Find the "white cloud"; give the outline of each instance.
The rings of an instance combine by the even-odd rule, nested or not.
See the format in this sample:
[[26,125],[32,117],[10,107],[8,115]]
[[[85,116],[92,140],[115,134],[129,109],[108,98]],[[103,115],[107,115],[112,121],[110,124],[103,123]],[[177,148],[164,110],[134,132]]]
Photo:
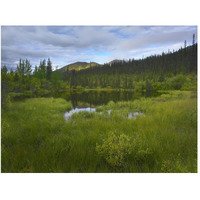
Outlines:
[[148,27],[144,26],[61,26],[12,26],[2,26],[2,64],[15,67],[19,58],[28,58],[34,64],[38,64],[40,59],[46,58],[50,57],[60,67],[69,63],[78,61],[89,61],[89,60],[103,63],[113,58],[118,59],[139,58],[143,56],[147,56],[153,54],[162,53],[162,51],[166,51],[173,48],[176,49],[182,45],[186,39],[188,44],[191,44],[192,40],[192,34],[197,32],[197,27],[191,26],[152,26]]

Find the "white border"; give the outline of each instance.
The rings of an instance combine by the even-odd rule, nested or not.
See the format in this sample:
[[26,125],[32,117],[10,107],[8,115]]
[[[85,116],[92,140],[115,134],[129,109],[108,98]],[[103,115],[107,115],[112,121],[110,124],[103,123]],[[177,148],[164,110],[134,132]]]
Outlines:
[[[107,199],[151,199],[155,200],[192,199],[198,199],[200,196],[199,192],[200,178],[199,173],[195,174],[0,174],[0,196],[2,200],[13,199],[35,199],[75,199],[98,199],[102,200]],[[138,1],[125,0],[121,1],[107,0],[95,1],[89,0],[79,1],[75,0],[71,1],[62,0],[58,0],[54,2],[45,0],[34,0],[29,1],[21,0],[16,1],[12,0],[3,0],[0,4],[0,24],[3,25],[199,25],[199,12],[197,0],[183,1],[176,1],[172,0],[164,1],[157,0],[147,1],[142,0]]]

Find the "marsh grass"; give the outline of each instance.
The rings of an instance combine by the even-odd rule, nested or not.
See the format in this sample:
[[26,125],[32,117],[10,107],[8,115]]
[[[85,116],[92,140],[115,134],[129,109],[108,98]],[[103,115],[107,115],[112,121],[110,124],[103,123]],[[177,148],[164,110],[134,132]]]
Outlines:
[[[23,102],[15,102],[6,112],[2,111],[2,162],[1,164],[2,172],[181,172],[197,172],[197,100],[192,92],[172,91],[170,93],[156,98],[151,98],[125,102],[109,102],[108,104],[97,107],[97,112],[80,112],[73,115],[69,122],[65,122],[63,115],[65,111],[72,109],[71,103],[67,102],[63,99],[45,98],[41,98],[29,99]],[[137,112],[145,113],[145,117],[138,116],[136,119],[127,119],[125,116],[130,112]],[[108,114],[108,110],[111,110],[111,115]]]

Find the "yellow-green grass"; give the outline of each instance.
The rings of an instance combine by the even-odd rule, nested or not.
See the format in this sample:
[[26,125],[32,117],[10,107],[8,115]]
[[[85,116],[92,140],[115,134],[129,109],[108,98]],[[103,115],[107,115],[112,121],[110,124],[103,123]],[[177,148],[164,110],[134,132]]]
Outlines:
[[[16,102],[7,110],[2,112],[2,162],[1,164],[2,172],[197,172],[197,100],[194,92],[171,91],[168,95],[164,95],[157,98],[151,98],[125,102],[111,102],[96,109],[102,112],[82,112],[74,114],[69,122],[65,122],[63,115],[65,111],[72,109],[71,103],[67,102],[63,99],[45,98],[29,99],[23,102]],[[135,119],[127,119],[128,113],[137,111],[145,114],[140,116]],[[108,110],[111,110],[111,115],[108,114]]]

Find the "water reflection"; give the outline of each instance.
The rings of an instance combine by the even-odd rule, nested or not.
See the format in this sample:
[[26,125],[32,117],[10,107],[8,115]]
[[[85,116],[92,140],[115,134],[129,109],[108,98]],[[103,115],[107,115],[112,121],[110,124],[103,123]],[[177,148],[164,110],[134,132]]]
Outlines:
[[[96,91],[68,91],[58,94],[57,93],[57,97],[61,97],[67,100],[67,101],[71,101],[74,108],[91,107],[95,107],[99,105],[104,105],[108,103],[110,101],[118,102],[119,101],[128,101],[138,99],[142,97],[146,97],[146,93],[137,93],[133,91],[114,91],[116,90],[108,91],[100,91],[94,90]],[[150,95],[152,96],[156,96],[160,95],[159,93],[155,93],[155,92]]]
[[[55,93],[41,94],[41,97],[48,97],[63,98],[71,102],[74,108],[82,108],[91,107],[93,108],[100,105],[105,105],[110,101],[118,102],[119,101],[129,101],[141,98],[142,97],[153,97],[161,95],[162,93],[154,91],[151,91],[151,93],[143,92],[138,92],[130,90],[69,90],[67,91],[57,92]],[[21,94],[11,97],[15,101],[21,101],[27,98],[32,98],[32,96],[30,95],[26,95],[22,93],[19,93]]]
[[85,111],[92,112],[96,110],[97,109],[93,108],[88,107],[86,108],[77,108],[73,109],[70,111],[65,113],[64,116],[65,120],[68,121],[69,121],[70,117],[75,113],[82,112],[80,111]]
[[[88,108],[78,108],[72,109],[72,110],[65,113],[64,116],[65,120],[68,121],[69,121],[71,116],[75,113],[81,112],[83,111],[92,112],[96,111],[96,108],[86,107]],[[123,117],[130,119],[135,119],[139,116],[146,116],[143,113],[139,112],[131,112],[127,115],[129,116],[124,117],[126,116]],[[108,109],[110,110],[107,110],[108,115],[110,116],[112,111],[113,110]],[[104,112],[99,112],[99,114],[101,114]]]
[[139,112],[132,112],[134,113],[130,112],[128,115],[128,119],[132,119],[130,118],[136,119],[138,115],[139,116],[145,116],[143,113]]

